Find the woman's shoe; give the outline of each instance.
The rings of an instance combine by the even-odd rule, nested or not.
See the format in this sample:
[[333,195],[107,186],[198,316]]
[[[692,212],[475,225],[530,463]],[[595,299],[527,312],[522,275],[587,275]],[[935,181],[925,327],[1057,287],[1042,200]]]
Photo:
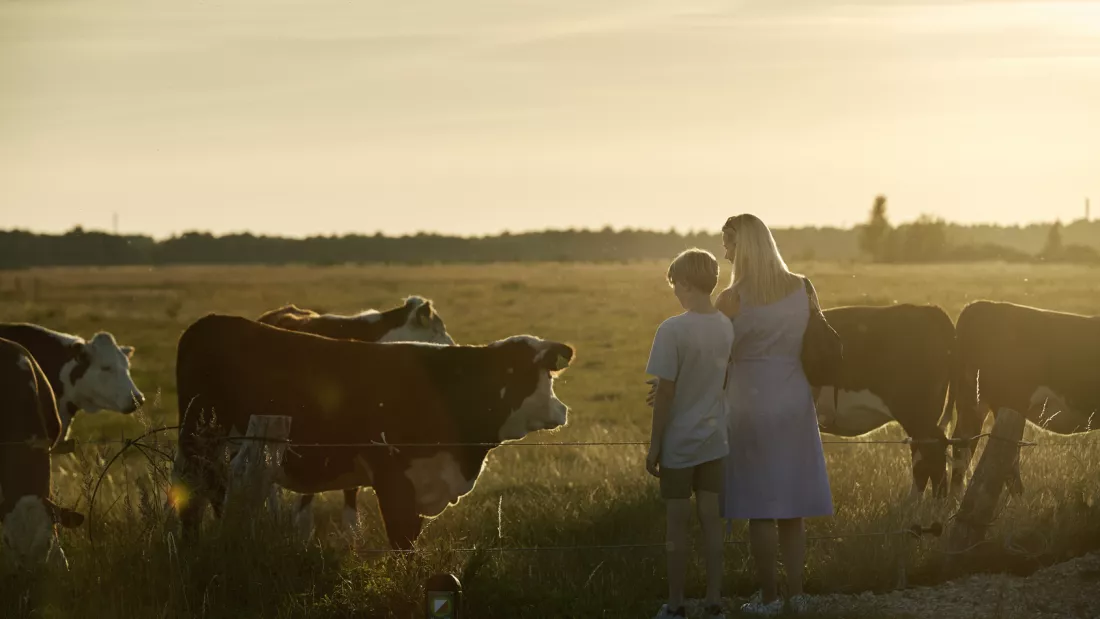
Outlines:
[[670,609],[667,604],[663,604],[655,618],[656,619],[669,619],[682,618],[686,617],[686,612],[685,607],[682,606],[677,609],[673,610]]
[[789,606],[792,611],[799,614],[808,612],[811,608],[813,600],[811,596],[803,593],[791,597],[788,601]]

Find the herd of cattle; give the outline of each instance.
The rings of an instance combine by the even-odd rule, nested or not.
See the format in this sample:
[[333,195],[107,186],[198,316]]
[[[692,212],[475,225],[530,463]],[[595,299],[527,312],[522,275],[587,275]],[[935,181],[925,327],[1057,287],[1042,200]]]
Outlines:
[[[291,417],[290,441],[277,482],[302,496],[296,509],[302,532],[312,532],[311,498],[318,492],[343,490],[345,525],[355,523],[357,488],[374,489],[391,547],[408,550],[418,537],[425,517],[434,517],[471,491],[493,446],[566,425],[568,409],[553,393],[554,378],[571,364],[576,350],[567,344],[523,334],[478,346],[455,344],[430,300],[410,296],[401,307],[349,316],[321,314],[290,305],[252,318],[211,314],[193,322],[179,337],[176,362],[179,437],[169,501],[178,513],[186,537],[196,535],[207,505],[220,517],[226,493],[227,461],[253,414]],[[980,300],[965,307],[955,324],[941,308],[928,305],[857,306],[828,309],[825,314],[844,342],[845,362],[837,385],[814,386],[822,432],[854,437],[896,420],[911,438],[913,493],[946,494],[948,483],[947,447],[954,449],[949,486],[961,489],[977,436],[988,413],[1006,407],[1025,412],[1028,419],[1060,434],[1089,430],[1100,400],[1100,318]],[[133,347],[119,345],[113,335],[102,332],[87,340],[31,324],[0,324],[0,510],[6,551],[31,560],[51,553],[55,526],[79,527],[85,518],[50,499],[50,458],[73,450],[68,431],[77,410],[134,413],[146,399],[129,376]],[[944,432],[955,418],[951,439]]]

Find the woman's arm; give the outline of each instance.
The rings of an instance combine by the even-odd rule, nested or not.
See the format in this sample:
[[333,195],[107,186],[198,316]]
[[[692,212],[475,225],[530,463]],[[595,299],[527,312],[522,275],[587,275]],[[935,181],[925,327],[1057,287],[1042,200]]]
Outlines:
[[805,279],[806,284],[809,289],[809,296],[811,308],[821,310],[820,302],[815,288],[808,278]]

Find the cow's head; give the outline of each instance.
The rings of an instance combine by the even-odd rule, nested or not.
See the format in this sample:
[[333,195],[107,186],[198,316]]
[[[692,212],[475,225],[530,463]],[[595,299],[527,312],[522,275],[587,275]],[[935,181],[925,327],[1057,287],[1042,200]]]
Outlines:
[[24,567],[45,562],[51,559],[68,566],[58,543],[56,532],[56,524],[69,529],[80,526],[84,520],[84,516],[74,511],[58,506],[48,499],[33,495],[26,495],[19,499],[3,520],[3,544],[8,552],[19,566]]
[[66,398],[88,414],[104,410],[132,413],[145,402],[145,397],[133,382],[130,373],[130,361],[135,349],[130,346],[119,346],[111,334],[100,331],[88,342],[78,341],[70,345],[73,358],[62,371]]
[[911,452],[913,463],[913,495],[919,495],[923,493],[927,485],[931,483],[933,497],[945,496],[947,488],[947,442],[944,436],[915,442],[911,446]]
[[530,432],[555,429],[567,425],[568,407],[554,394],[553,385],[555,377],[567,368],[574,358],[575,350],[567,344],[544,340],[531,336],[514,336],[492,344],[510,351],[505,357],[503,383],[499,395],[509,413],[499,429],[499,437],[501,441],[521,439]]
[[405,316],[404,322],[398,327],[389,331],[379,342],[421,342],[448,345],[456,344],[447,331],[443,319],[435,310],[431,301],[417,296],[407,298],[404,305],[400,310]]

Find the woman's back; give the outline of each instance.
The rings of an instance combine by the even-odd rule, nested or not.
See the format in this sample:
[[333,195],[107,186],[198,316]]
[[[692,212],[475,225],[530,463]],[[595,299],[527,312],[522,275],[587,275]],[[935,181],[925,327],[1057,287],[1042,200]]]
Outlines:
[[788,361],[800,361],[803,335],[809,319],[809,300],[804,288],[800,287],[775,303],[762,306],[751,305],[744,296],[740,294],[740,308],[734,320],[734,328],[736,336],[734,350],[734,362],[769,359]]
[[734,317],[735,344],[727,384],[730,454],[727,459],[725,491],[721,499],[723,518],[784,519],[828,515],[832,513],[831,497],[811,389],[801,365],[802,340],[809,318],[809,296],[802,285],[777,301],[766,305],[752,305],[744,294],[739,294],[740,306]]

